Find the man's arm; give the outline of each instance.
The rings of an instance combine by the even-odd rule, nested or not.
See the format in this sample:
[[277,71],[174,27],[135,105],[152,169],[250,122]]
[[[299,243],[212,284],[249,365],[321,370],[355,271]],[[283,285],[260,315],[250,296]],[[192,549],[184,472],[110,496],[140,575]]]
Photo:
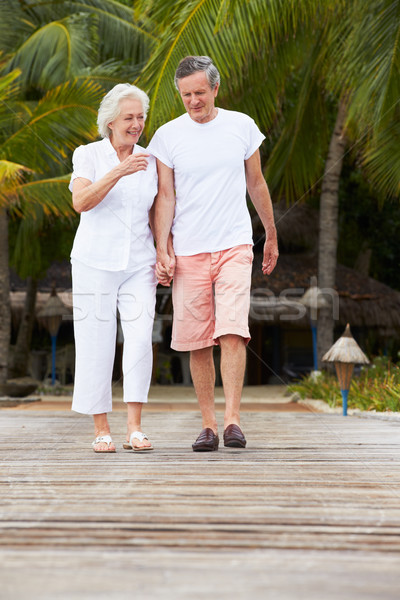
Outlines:
[[157,159],[158,185],[158,193],[155,200],[154,219],[154,232],[156,240],[157,256],[156,274],[160,283],[164,285],[169,285],[174,273],[175,263],[175,258],[173,250],[172,239],[170,233],[174,216],[175,208],[174,175],[173,170]]
[[279,255],[277,241],[277,237],[274,219],[272,204],[268,188],[261,170],[260,152],[258,149],[249,159],[245,160],[245,167],[247,188],[251,199],[265,229],[266,239],[264,246],[262,269],[264,275],[271,274],[276,264]]

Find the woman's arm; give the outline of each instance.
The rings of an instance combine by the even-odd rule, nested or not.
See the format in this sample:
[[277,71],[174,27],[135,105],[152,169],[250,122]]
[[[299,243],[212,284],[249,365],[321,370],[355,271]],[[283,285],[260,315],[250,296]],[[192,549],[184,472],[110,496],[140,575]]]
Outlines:
[[101,202],[115,185],[121,177],[134,173],[141,170],[146,170],[148,162],[147,160],[148,154],[144,153],[132,154],[122,161],[99,180],[94,182],[84,178],[76,178],[73,183],[72,199],[74,209],[79,213],[91,210]]

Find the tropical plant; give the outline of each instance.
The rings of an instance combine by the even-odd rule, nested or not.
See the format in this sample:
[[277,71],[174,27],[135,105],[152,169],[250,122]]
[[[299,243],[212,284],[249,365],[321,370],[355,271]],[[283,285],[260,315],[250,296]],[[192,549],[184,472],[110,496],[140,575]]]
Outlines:
[[[0,132],[2,157],[8,158],[0,166],[3,189],[3,205],[0,209],[3,249],[0,267],[1,297],[8,299],[1,303],[5,313],[1,321],[3,329],[0,333],[0,360],[1,378],[6,377],[9,330],[8,277],[7,214],[4,203],[20,221],[17,244],[13,252],[13,262],[21,276],[29,276],[28,290],[34,291],[36,278],[40,272],[41,250],[38,235],[50,217],[57,218],[71,214],[70,195],[67,191],[69,164],[68,157],[73,147],[94,137],[94,98],[98,101],[101,95],[98,83],[106,90],[122,79],[132,80],[147,57],[154,40],[153,34],[143,28],[140,22],[133,19],[133,10],[130,2],[107,0],[72,0],[61,3],[57,0],[3,0],[2,5],[2,18],[0,22],[0,74],[19,73],[19,102],[4,112],[9,124]],[[34,297],[35,293],[27,294],[27,308],[32,321],[33,313],[29,296]],[[18,346],[21,339],[25,351],[30,333],[26,336],[18,335]],[[80,108],[86,105],[93,108],[93,112],[85,117]],[[77,96],[68,98],[68,89],[78,91]],[[78,123],[78,112],[88,122]],[[95,92],[92,100],[87,97],[90,89]],[[47,115],[39,113],[41,108],[49,111]],[[62,137],[70,126],[67,138]],[[83,91],[83,97],[79,98],[79,90]],[[92,84],[86,82],[89,74]],[[62,144],[52,142],[63,139]]]
[[[10,308],[9,279],[9,273],[8,258],[9,254],[8,243],[8,225],[7,212],[5,206],[0,206],[0,383],[6,382],[8,372],[8,357],[11,321]],[[16,90],[15,81],[19,75],[18,70],[0,79],[0,134],[5,130],[8,125],[10,116],[10,112],[7,107],[14,104],[17,91]],[[0,156],[0,191],[7,193],[12,191],[14,185],[18,185],[21,175],[24,170],[23,165],[2,160]]]
[[57,0],[2,0],[2,20],[0,24],[0,50],[6,55],[2,72],[8,72],[16,68],[21,70],[20,86],[29,94],[41,94],[52,88],[76,77],[84,78],[89,77],[107,89],[124,79],[131,82],[148,58],[155,41],[151,23],[147,19],[147,30],[140,19],[134,19],[132,2],[120,0],[68,0],[64,2]]
[[[382,197],[400,197],[400,147],[399,143],[400,89],[400,0],[379,0],[373,3],[366,3],[359,0],[354,0],[348,6],[343,19],[337,26],[336,42],[331,48],[331,63],[328,70],[327,84],[339,99],[337,118],[332,138],[321,191],[318,284],[323,288],[334,288],[335,282],[338,231],[339,183],[343,157],[348,147],[358,156],[366,177]],[[321,309],[318,333],[318,351],[320,359],[332,344],[334,323],[332,309]]]
[[[400,412],[400,366],[387,357],[377,355],[369,367],[362,367],[358,375],[354,375],[351,382],[348,400],[348,407],[366,411],[374,410],[380,412],[391,411]],[[341,406],[342,398],[337,377],[329,373],[323,372],[316,376],[312,374],[307,376],[297,383],[291,384],[287,389],[293,393],[297,392],[304,399],[319,399],[325,401],[331,407]]]
[[[38,249],[38,241],[32,233],[39,231],[45,220],[51,217],[57,219],[72,217],[73,213],[70,194],[67,187],[70,167],[66,154],[84,140],[94,139],[97,134],[95,123],[98,103],[103,91],[100,86],[89,81],[66,83],[50,91],[37,103],[24,103],[19,100],[19,91],[16,85],[10,86],[10,80],[15,81],[18,71],[0,78],[0,227],[6,233],[8,229],[8,213],[22,218],[21,225],[31,233],[25,237],[25,244],[30,238],[30,251]],[[1,378],[3,382],[7,377],[7,359],[10,321],[9,314],[9,300],[4,303],[4,314],[0,326],[0,336]],[[2,237],[3,248],[0,274],[0,295],[8,298],[8,261],[3,256],[8,256],[8,235]],[[35,275],[34,262],[30,266],[31,274]]]
[[[321,192],[318,285],[323,288],[335,288],[338,220],[338,193],[342,162],[345,152],[352,150],[376,189],[384,194],[398,196],[400,178],[399,109],[400,73],[399,64],[400,0],[378,0],[370,4],[362,0],[321,2],[317,0],[278,2],[274,1],[198,0],[160,2],[145,0],[137,3],[136,15],[141,11],[159,25],[157,31],[158,43],[140,77],[150,89],[153,107],[148,123],[149,133],[162,123],[183,112],[173,84],[173,76],[178,60],[188,54],[211,54],[221,72],[222,80],[219,102],[254,115],[263,129],[269,131],[274,141],[271,153],[266,162],[266,176],[272,191],[289,202],[297,202],[316,190]],[[333,342],[333,309],[322,310],[318,331],[320,357]]]
[[233,103],[254,115],[263,126],[269,130],[279,110],[279,102],[283,95],[285,79],[288,71],[297,61],[298,45],[294,37],[300,25],[310,22],[319,10],[319,3],[311,0],[290,0],[283,3],[278,0],[249,0],[245,2],[234,0],[165,0],[162,4],[156,0],[142,0],[135,4],[135,15],[143,15],[154,24],[158,42],[138,79],[151,95],[152,109],[146,124],[150,136],[158,126],[182,112],[182,106],[173,84],[175,69],[180,59],[189,54],[209,54],[218,66],[222,79],[218,102],[223,106],[226,102],[231,108]]

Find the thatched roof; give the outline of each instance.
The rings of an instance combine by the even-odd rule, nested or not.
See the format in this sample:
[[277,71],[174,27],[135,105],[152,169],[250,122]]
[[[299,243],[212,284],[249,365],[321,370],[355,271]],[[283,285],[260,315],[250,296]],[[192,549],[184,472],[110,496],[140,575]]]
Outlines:
[[[274,217],[276,226],[279,244],[286,248],[299,247],[309,249],[313,249],[316,245],[318,238],[318,211],[303,203],[298,203],[290,206],[284,201],[273,204]],[[264,228],[259,217],[256,213],[252,220],[253,229],[255,234],[255,239],[264,234]]]
[[[63,261],[54,261],[48,269],[45,276],[38,281],[38,290],[41,292],[51,292],[52,288],[55,286],[57,290],[70,290],[72,287],[71,264],[67,259]],[[13,269],[10,269],[10,288],[11,292],[21,291],[26,289],[26,282],[20,279]]]
[[[378,328],[381,335],[393,335],[400,330],[400,293],[374,279],[362,275],[352,269],[338,264],[336,275],[336,284],[335,289],[339,297],[339,315],[338,324],[345,327],[348,322],[354,327]],[[299,312],[296,306],[296,299],[300,298],[311,285],[317,275],[317,256],[297,255],[281,255],[274,271],[270,276],[263,276],[261,270],[261,255],[256,254],[254,263],[252,283],[253,294],[259,292],[262,298],[264,289],[278,300],[277,304],[284,304],[286,297],[289,301],[287,314]],[[304,315],[291,324],[297,326],[308,326],[308,316]],[[282,319],[274,318],[275,323]]]
[[[22,314],[24,306],[26,293],[22,290],[10,292],[12,315],[12,321],[15,328],[19,324]],[[49,299],[51,291],[47,292],[37,292],[35,312],[37,317],[40,311],[41,311]],[[57,289],[57,294],[60,300],[72,311],[72,290],[63,290],[61,291]],[[72,321],[72,317],[67,315],[62,319]]]
[[[308,314],[298,300],[315,281],[317,273],[317,256],[282,254],[274,271],[270,276],[263,276],[261,270],[261,254],[255,254],[252,282],[254,300],[251,315],[254,321],[265,320],[271,323],[280,323],[285,326],[302,327],[309,327]],[[348,322],[353,327],[377,328],[380,335],[394,335],[400,331],[400,293],[374,279],[361,275],[357,271],[338,264],[335,288],[339,297],[339,314],[338,325],[345,327]],[[72,303],[71,290],[71,269],[69,261],[52,264],[45,277],[38,284],[37,312],[47,300],[54,283],[60,298],[70,307]],[[25,283],[20,281],[13,273],[11,281],[11,296],[14,322],[18,320],[23,308]],[[290,319],[294,314],[296,319]]]
[[350,326],[348,323],[344,332],[342,335],[324,355],[321,361],[332,362],[336,362],[348,364],[368,364],[369,360],[358,345],[351,333]]
[[[55,286],[58,295],[61,301],[69,307],[72,307],[72,291],[71,266],[69,261],[55,261],[49,268],[45,276],[38,283],[38,290],[36,298],[36,306],[35,310],[36,314],[44,307],[50,296],[53,287]],[[26,282],[20,279],[13,270],[10,270],[10,293],[13,325],[17,326],[21,318],[23,310],[25,299]]]

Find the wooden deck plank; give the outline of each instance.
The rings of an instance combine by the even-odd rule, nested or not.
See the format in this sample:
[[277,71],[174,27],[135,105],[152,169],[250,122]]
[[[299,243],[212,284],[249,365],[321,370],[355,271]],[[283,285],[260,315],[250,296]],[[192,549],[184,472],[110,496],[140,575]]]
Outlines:
[[222,448],[216,453],[192,453],[191,444],[201,427],[198,414],[188,410],[170,412],[166,404],[162,410],[145,412],[144,425],[155,446],[155,451],[141,454],[121,450],[126,418],[119,410],[110,416],[111,425],[118,452],[114,455],[97,455],[91,451],[91,420],[63,410],[5,409],[0,410],[0,598],[15,600],[20,598],[67,599],[146,597],[150,600],[221,598],[312,600],[398,599],[400,592],[400,450],[399,423],[387,420],[347,417],[306,412],[244,410],[242,424],[249,443],[245,450]]

